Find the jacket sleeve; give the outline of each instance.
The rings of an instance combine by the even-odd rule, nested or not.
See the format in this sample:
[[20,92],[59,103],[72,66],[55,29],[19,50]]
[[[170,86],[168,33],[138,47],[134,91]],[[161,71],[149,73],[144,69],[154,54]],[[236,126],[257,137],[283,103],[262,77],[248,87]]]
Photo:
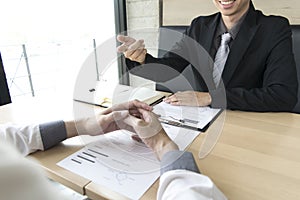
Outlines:
[[162,56],[157,58],[149,54],[146,54],[145,64],[141,65],[139,63],[126,59],[126,65],[130,73],[145,78],[152,80],[156,82],[163,82],[171,79],[179,75],[190,63],[191,52],[194,52],[190,46],[199,46],[198,42],[193,39],[190,35],[191,29],[193,28],[195,21],[193,21],[190,27],[188,27],[184,34],[179,32],[166,29],[163,29],[162,33],[168,37],[164,37],[164,39],[169,41],[160,41],[160,44],[158,46],[158,51],[165,52]]
[[200,199],[207,200],[211,199],[220,200],[225,200],[227,199],[223,193],[215,186],[211,179],[204,175],[200,174],[192,154],[189,152],[176,151],[172,151],[165,154],[162,159],[161,164],[161,175],[159,188],[158,190],[157,199],[186,199],[193,200]]

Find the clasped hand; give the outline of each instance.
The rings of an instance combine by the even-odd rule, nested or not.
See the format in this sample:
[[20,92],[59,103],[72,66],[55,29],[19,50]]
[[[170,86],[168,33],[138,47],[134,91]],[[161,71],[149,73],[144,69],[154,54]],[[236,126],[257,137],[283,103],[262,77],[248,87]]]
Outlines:
[[104,110],[99,113],[94,117],[87,118],[76,121],[77,134],[98,135],[107,133],[113,131],[123,129],[128,130],[137,134],[140,139],[149,147],[153,150],[159,160],[168,151],[178,149],[177,145],[170,139],[162,127],[156,115],[152,111],[153,108],[145,103],[136,100],[128,102],[116,105],[110,108]]

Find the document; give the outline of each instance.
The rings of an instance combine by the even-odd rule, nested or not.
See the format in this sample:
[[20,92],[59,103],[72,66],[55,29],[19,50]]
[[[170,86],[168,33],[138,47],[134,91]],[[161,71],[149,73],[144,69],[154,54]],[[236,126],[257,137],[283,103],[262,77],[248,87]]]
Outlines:
[[[131,199],[140,199],[141,197],[156,180],[160,174],[160,164],[153,152],[142,143],[136,141],[130,138],[133,133],[128,131],[120,130],[100,136],[98,136],[96,141],[90,143],[80,150],[61,161],[57,165],[90,180],[95,183],[101,185],[125,196]],[[195,138],[200,132],[181,128],[164,124],[163,126],[167,133],[178,145],[181,150],[184,150]]]
[[[163,95],[155,90],[144,87],[133,87],[119,84],[115,85],[111,85],[111,83],[104,82],[98,81],[95,88],[85,88],[78,91],[74,94],[74,100],[80,102],[91,104],[98,106],[105,107],[110,107],[113,105],[137,99],[137,100],[144,101],[151,98],[153,102],[159,99],[163,99]],[[151,101],[146,103],[152,103]]]
[[160,103],[154,106],[154,108],[153,112],[157,114],[159,116],[159,120],[163,123],[180,127],[193,129],[201,131],[205,131],[209,126],[212,121],[220,114],[222,110],[220,109],[216,109],[208,107],[203,107],[181,106],[174,106],[163,102]]

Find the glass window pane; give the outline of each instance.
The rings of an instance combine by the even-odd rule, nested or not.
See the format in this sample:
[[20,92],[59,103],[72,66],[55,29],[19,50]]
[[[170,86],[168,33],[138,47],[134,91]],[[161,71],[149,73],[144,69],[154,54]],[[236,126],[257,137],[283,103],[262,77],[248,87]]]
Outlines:
[[[61,0],[47,0],[43,1],[35,0],[11,0],[6,2],[1,5],[0,19],[6,19],[1,22],[0,42],[0,48],[11,94],[13,100],[25,96],[32,96],[32,90],[33,88],[35,96],[47,95],[65,93],[72,95],[75,81],[79,71],[86,59],[94,53],[94,41],[98,46],[115,36],[115,26],[114,1],[109,1],[89,0],[83,1]],[[118,81],[118,68],[115,61],[104,76],[111,81]],[[28,57],[26,62],[24,49]],[[32,82],[32,88],[30,85],[30,77]],[[97,65],[93,62],[94,68]]]

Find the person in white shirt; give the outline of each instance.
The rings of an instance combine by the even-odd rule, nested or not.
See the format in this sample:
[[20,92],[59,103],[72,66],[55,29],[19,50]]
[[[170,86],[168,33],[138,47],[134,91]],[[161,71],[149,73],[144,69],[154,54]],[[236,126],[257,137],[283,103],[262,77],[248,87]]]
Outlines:
[[207,200],[211,199],[218,200],[227,200],[226,196],[218,189],[209,177],[201,174],[196,164],[193,156],[191,152],[179,151],[177,146],[168,136],[158,120],[156,114],[148,110],[139,109],[140,117],[135,117],[130,115],[124,120],[127,124],[131,125],[142,141],[150,148],[151,148],[161,162],[161,172],[160,183],[157,195],[158,200],[176,199],[195,200]]
[[[86,131],[85,133],[93,135],[102,134],[115,130],[120,129],[134,130],[146,145],[154,151],[161,163],[161,176],[157,199],[227,199],[224,195],[207,176],[201,175],[191,153],[179,151],[177,145],[170,139],[161,126],[155,114],[151,112],[152,107],[138,101],[133,101],[125,104],[121,104],[105,110],[97,116],[97,125],[89,119],[83,119],[76,122],[72,121],[66,122],[60,121],[37,125],[20,127],[9,125],[0,125],[0,152],[1,156],[0,169],[0,193],[1,199],[15,200],[20,199],[26,200],[53,199],[68,199],[61,194],[49,185],[46,177],[38,166],[33,162],[26,159],[19,153],[26,155],[35,151],[48,149],[66,139],[78,135],[76,127]],[[16,148],[13,148],[7,143],[11,143]],[[19,150],[18,154],[15,149]]]
[[137,108],[141,108],[147,110],[152,110],[152,107],[142,102],[135,100],[127,103],[119,104],[104,110],[94,117],[79,119],[80,120],[61,121],[63,120],[40,124],[26,125],[25,126],[12,124],[0,124],[0,139],[12,143],[17,148],[22,155],[27,155],[38,150],[46,150],[56,145],[64,140],[79,135],[77,133],[89,135],[98,135],[107,133],[122,128],[130,128],[123,121],[129,113],[133,114],[137,112]]

